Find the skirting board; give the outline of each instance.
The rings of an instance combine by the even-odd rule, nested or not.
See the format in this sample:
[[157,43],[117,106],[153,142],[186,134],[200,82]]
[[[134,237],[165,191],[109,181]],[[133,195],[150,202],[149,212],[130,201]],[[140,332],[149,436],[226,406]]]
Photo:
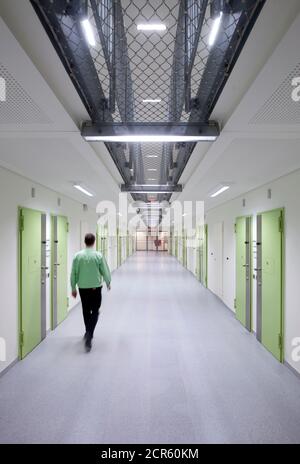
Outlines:
[[8,372],[19,360],[17,357],[15,360],[10,363],[7,367],[0,372],[0,378]]
[[299,380],[300,378],[300,372],[299,372],[292,366],[286,361],[285,360],[283,364],[290,370],[291,370],[292,373],[298,377]]

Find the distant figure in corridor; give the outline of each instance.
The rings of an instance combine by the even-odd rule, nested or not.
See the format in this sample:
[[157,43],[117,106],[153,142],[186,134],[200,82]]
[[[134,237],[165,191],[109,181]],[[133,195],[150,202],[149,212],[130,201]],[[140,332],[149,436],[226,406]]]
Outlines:
[[92,341],[95,328],[97,324],[102,298],[102,285],[104,280],[109,291],[111,288],[111,274],[105,258],[102,254],[94,249],[95,237],[92,233],[85,234],[85,242],[86,248],[77,253],[73,260],[71,275],[71,279],[72,297],[77,298],[77,285],[78,287],[82,305],[83,315],[86,331],[84,336],[86,351],[89,352],[92,347]]

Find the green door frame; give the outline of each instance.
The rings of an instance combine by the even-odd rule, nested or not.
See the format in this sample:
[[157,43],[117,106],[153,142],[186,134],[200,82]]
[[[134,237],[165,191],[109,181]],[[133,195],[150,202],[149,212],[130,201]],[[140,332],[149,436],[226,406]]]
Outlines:
[[236,310],[236,317],[247,330],[251,332],[252,328],[252,216],[243,216],[237,217],[235,222],[236,246],[235,245],[236,251],[236,293],[234,305]]
[[68,248],[68,236],[69,228],[68,217],[61,215],[51,214],[51,296],[50,300],[51,304],[51,327],[53,331],[67,316],[69,303],[68,292],[68,256],[67,252]]

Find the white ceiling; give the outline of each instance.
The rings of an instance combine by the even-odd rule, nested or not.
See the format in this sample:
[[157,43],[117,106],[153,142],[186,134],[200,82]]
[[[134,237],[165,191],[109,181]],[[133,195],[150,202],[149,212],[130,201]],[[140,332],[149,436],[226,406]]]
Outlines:
[[[300,21],[300,0],[291,0],[283,6],[282,0],[268,0],[227,83],[212,116],[221,122],[223,129],[218,141],[213,144],[198,144],[180,180],[184,185],[184,192],[177,197],[181,199],[205,199],[210,208],[300,167],[300,136],[299,125],[292,125],[284,121],[279,124],[250,124],[251,120],[266,102],[272,102],[272,96],[278,92],[285,93],[282,83],[299,63],[298,52]],[[87,113],[28,0],[0,0],[0,13],[5,22],[0,20],[0,62],[45,116],[43,124],[30,123],[2,124],[0,118],[0,164],[72,198],[89,203],[89,199],[73,189],[71,181],[80,181],[97,195],[90,204],[101,198],[116,198],[121,178],[104,145],[92,146],[82,140],[79,129],[80,122],[88,118]],[[208,194],[217,184],[228,180],[233,184],[226,193],[214,199],[209,199]]]

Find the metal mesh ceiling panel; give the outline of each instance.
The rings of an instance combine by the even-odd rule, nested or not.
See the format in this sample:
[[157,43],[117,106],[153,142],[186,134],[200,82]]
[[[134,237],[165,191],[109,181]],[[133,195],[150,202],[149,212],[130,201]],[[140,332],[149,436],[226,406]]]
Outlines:
[[[176,123],[189,124],[208,123],[212,111],[240,52],[263,5],[265,0],[71,0],[31,0],[90,114],[92,122],[96,124],[162,123],[170,125]],[[186,143],[176,147],[172,144],[140,144],[130,149],[131,156],[128,160],[128,147],[109,142],[107,146],[124,180],[127,185],[150,183],[166,184],[176,186],[194,148],[195,143]],[[88,44],[82,25],[82,20],[88,18],[94,40]],[[160,30],[142,30],[141,25],[152,26],[157,24]],[[218,21],[218,30],[212,42],[211,37]],[[159,195],[159,200],[170,199],[168,195]],[[149,154],[156,155],[151,160]]]

